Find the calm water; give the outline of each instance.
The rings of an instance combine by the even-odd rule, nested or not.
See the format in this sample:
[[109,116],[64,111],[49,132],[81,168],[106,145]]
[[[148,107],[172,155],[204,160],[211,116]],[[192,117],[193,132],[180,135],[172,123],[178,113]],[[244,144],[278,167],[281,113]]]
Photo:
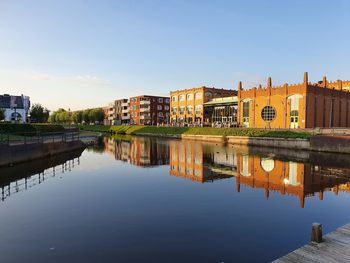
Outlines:
[[350,221],[350,157],[271,149],[227,147],[218,145],[195,142],[136,137],[121,137],[114,139],[105,139],[101,146],[52,158],[0,170],[0,185],[2,189],[2,201],[0,205],[0,262],[268,262],[308,242],[310,235],[311,222],[322,222],[326,233]]

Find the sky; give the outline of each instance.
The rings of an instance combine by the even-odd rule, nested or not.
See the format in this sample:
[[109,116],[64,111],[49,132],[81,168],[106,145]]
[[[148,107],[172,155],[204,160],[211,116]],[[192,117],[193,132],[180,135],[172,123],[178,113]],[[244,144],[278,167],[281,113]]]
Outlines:
[[304,71],[309,71],[309,81],[319,81],[325,74],[329,80],[350,79],[350,0],[321,1],[313,0],[226,1],[222,0],[137,0],[114,1],[100,0],[0,0],[0,94],[29,95],[32,103],[40,103],[51,110],[56,110],[61,107],[72,110],[103,106],[116,99],[145,94],[154,95],[167,95],[173,90],[202,86],[236,89],[239,80],[243,81],[243,88],[250,88],[259,84],[266,85],[267,78],[271,75],[273,85],[302,82]]

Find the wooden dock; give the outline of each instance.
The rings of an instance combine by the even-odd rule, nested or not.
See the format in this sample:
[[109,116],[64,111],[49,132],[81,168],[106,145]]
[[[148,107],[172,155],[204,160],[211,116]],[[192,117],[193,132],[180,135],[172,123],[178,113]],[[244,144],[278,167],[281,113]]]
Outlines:
[[289,263],[294,262],[298,263],[305,262],[310,262],[314,263],[318,262],[331,263],[350,262],[350,224],[347,224],[328,234],[323,237],[323,242],[320,243],[312,242],[282,257],[272,262],[275,263]]

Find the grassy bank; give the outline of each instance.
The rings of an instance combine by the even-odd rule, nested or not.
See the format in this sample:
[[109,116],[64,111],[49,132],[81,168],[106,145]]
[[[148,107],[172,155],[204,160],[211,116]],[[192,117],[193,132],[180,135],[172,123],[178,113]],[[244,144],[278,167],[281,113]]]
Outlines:
[[176,135],[186,134],[187,135],[207,135],[230,136],[237,136],[260,137],[289,138],[297,138],[308,139],[313,135],[307,132],[291,131],[268,130],[247,128],[217,128],[205,127],[201,128],[183,127],[165,127],[143,126],[101,126],[97,125],[91,126],[86,125],[78,127],[82,130],[100,132],[106,132],[114,134],[123,134],[134,135],[143,134]]

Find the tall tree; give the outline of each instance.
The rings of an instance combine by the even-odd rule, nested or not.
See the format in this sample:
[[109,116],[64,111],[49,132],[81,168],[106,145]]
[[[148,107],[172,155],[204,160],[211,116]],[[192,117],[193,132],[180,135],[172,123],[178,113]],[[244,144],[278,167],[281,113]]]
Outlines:
[[43,123],[47,122],[49,117],[49,111],[40,104],[37,103],[32,106],[30,110],[31,120],[32,122]]
[[5,118],[5,110],[1,108],[0,109],[0,121],[4,120]]

